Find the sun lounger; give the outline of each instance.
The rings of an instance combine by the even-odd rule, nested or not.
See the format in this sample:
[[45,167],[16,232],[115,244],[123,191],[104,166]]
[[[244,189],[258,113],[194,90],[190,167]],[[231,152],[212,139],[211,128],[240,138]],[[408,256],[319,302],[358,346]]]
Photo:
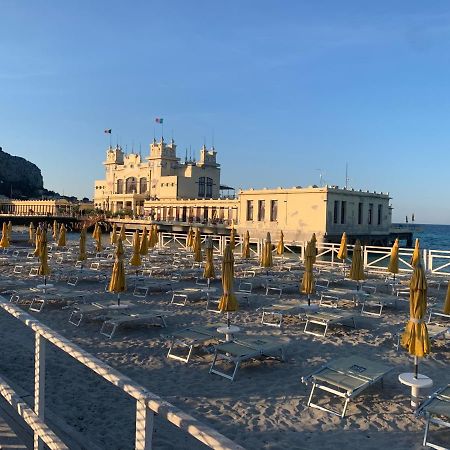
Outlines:
[[[99,303],[94,302],[89,304],[79,304],[73,305],[73,309],[69,317],[69,323],[78,327],[79,327],[83,319],[90,319],[101,318],[105,316],[108,311],[117,310],[117,303],[115,302],[103,303],[105,304]],[[121,310],[125,309],[129,307],[129,305],[125,303],[120,303]]]
[[[304,331],[305,333],[310,334],[321,337],[325,337],[327,333],[329,326],[333,325],[338,324],[344,325],[344,322],[351,322],[356,330],[355,313],[340,310],[330,311],[326,311],[320,310],[315,312],[306,312],[306,321]],[[310,325],[312,324],[324,327],[324,331],[323,334],[319,333],[316,331],[312,331]]]
[[[216,324],[212,324],[205,326],[193,326],[174,332],[171,337],[171,341],[167,357],[175,359],[183,362],[188,363],[194,347],[200,344],[204,344],[209,341],[214,340],[219,340],[223,339],[223,334],[217,331],[218,327],[226,326],[222,323],[218,323]],[[189,349],[187,355],[179,353],[175,353],[175,350],[180,347]]]
[[[368,387],[380,380],[393,368],[381,362],[370,360],[355,356],[336,359],[326,364],[308,376],[302,377],[301,381],[306,384],[312,383],[311,391],[307,402],[307,406],[314,407],[331,413],[339,416],[344,417],[350,400],[354,398]],[[342,412],[336,411],[327,407],[313,403],[313,396],[316,389],[317,388],[345,399],[344,406]]]
[[337,308],[339,307],[341,303],[351,301],[355,307],[361,299],[369,295],[368,293],[361,289],[357,290],[351,289],[328,289],[321,292],[319,305]]
[[107,320],[103,324],[100,331],[101,334],[111,339],[119,327],[124,326],[148,324],[155,324],[155,320],[159,326],[166,327],[167,325],[165,319],[168,316],[172,314],[167,311],[154,310],[146,313],[137,313],[133,314],[125,312],[122,312]]
[[418,416],[423,415],[426,419],[425,431],[422,445],[433,448],[437,450],[449,450],[449,447],[445,447],[436,443],[431,443],[428,439],[429,428],[431,423],[449,428],[450,428],[450,383],[447,386],[440,389],[429,397],[419,408],[417,412]]
[[429,316],[428,320],[427,325],[428,332],[430,339],[437,339],[443,337],[445,340],[447,334],[450,334],[450,315],[438,312],[431,309],[429,313]]
[[[251,337],[247,336],[245,337],[220,344],[215,347],[214,358],[209,372],[216,374],[233,381],[242,362],[257,358],[277,356],[284,362],[285,354],[284,350],[289,340],[278,337],[272,336]],[[235,365],[231,375],[217,368],[217,363],[219,359],[225,360]]]
[[285,316],[289,316],[302,315],[306,313],[306,311],[313,311],[318,309],[318,306],[314,305],[310,306],[303,304],[298,303],[300,302],[293,300],[295,301],[287,301],[281,304],[275,304],[268,306],[262,307],[262,311],[261,323],[265,325],[281,328],[284,315]]
[[[397,306],[398,297],[394,295],[389,295],[377,294],[375,295],[371,295],[367,297],[363,297],[360,301],[362,304],[361,314],[380,316],[382,315],[383,308],[387,306]],[[370,307],[375,309],[375,311],[368,309]]]

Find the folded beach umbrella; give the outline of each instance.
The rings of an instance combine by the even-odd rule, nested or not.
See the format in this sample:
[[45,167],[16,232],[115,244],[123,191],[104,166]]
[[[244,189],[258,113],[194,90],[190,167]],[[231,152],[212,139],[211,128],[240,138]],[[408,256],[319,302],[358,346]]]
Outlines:
[[194,228],[190,227],[187,236],[186,245],[187,249],[191,249],[193,248],[194,238],[194,234],[193,229]]
[[399,270],[399,240],[400,239],[396,238],[391,250],[390,258],[388,267],[388,271],[393,274],[394,274],[394,280],[395,278],[395,274],[398,274]]
[[156,224],[152,224],[151,226],[149,235],[148,240],[148,247],[150,248],[154,248],[158,242],[158,235],[157,228]]
[[212,239],[213,238],[209,237],[206,240],[206,261],[204,269],[203,276],[206,279],[210,280],[215,278],[215,272],[213,260],[213,244]]
[[8,248],[10,244],[9,245],[8,230],[7,223],[5,222],[3,222],[2,229],[2,237],[0,241],[0,247],[3,248]]
[[110,241],[111,245],[112,245],[116,244],[117,240],[117,227],[116,223],[114,223],[112,229],[111,233],[110,234]]
[[227,324],[229,327],[230,323],[229,312],[233,312],[238,310],[238,304],[237,299],[233,291],[234,273],[234,258],[233,253],[229,244],[227,244],[224,251],[223,255],[222,266],[222,282],[223,294],[220,299],[219,304],[219,312],[227,312]]
[[284,235],[282,230],[280,230],[280,238],[277,244],[277,255],[282,256],[284,252]]
[[40,243],[42,233],[42,231],[41,227],[37,227],[35,235],[35,247],[34,256],[39,257],[40,253],[40,248],[41,250]]
[[310,294],[314,293],[315,287],[313,268],[314,260],[316,255],[315,244],[313,241],[309,241],[306,246],[305,253],[304,263],[305,269],[302,280],[301,287],[301,292],[306,293],[308,301],[308,305],[310,305]]
[[352,263],[350,268],[349,277],[352,281],[353,280],[357,281],[357,289],[359,289],[359,281],[364,280],[365,278],[363,263],[361,243],[357,239],[353,250]]
[[121,228],[119,236],[122,241],[124,241],[126,238],[126,229],[125,225],[122,225]]
[[242,248],[242,258],[248,259],[249,257],[250,259],[250,238],[249,231],[247,230],[244,236],[244,238]]
[[316,245],[317,241],[315,233],[313,233],[311,239],[312,245],[314,249],[313,256],[313,265],[316,261],[317,253],[317,247]]
[[130,265],[135,266],[133,267],[138,267],[141,265],[140,246],[140,239],[138,230],[136,230],[133,235],[133,251],[132,256],[130,260]]
[[450,315],[450,282],[449,280],[448,285],[447,292],[444,305],[443,312],[445,314]]
[[[95,222],[94,229],[92,233],[92,237],[95,239],[97,234],[98,226],[98,222]],[[55,223],[54,226],[55,228]]]
[[194,255],[194,261],[197,262],[202,262],[203,260],[201,246],[201,240],[200,229],[196,227],[194,238],[194,243],[193,247]]
[[84,225],[80,233],[79,246],[79,252],[78,259],[79,261],[83,261],[87,259],[86,250],[86,228]]
[[115,259],[113,267],[112,274],[110,282],[108,286],[108,291],[112,292],[117,294],[118,305],[120,305],[120,293],[126,290],[126,284],[124,264],[123,259],[124,255],[124,251],[122,241],[119,237],[116,247],[115,254]]
[[65,247],[66,245],[66,229],[64,224],[61,224],[58,238],[57,245],[59,247]]
[[347,246],[347,236],[345,231],[342,235],[341,240],[340,247],[337,256],[337,258],[343,261],[347,258],[348,253]]
[[103,250],[102,243],[102,233],[100,225],[97,224],[96,232],[94,238],[96,242],[96,252],[100,252]]
[[59,230],[58,224],[56,220],[56,218],[53,222],[53,228],[52,235],[55,241],[58,237],[58,228]]
[[236,235],[236,231],[233,225],[230,231],[230,241],[229,241],[232,251],[234,251],[236,244],[236,238],[235,240]]
[[140,251],[139,249],[140,255],[144,256],[148,254],[148,238],[147,231],[146,227],[144,227],[140,240]]
[[418,238],[416,238],[414,251],[410,263],[413,268],[417,265],[420,260],[420,243]]
[[8,237],[9,241],[11,241],[12,235],[12,224],[11,219],[8,223]]
[[33,222],[30,222],[29,231],[29,242],[33,245],[35,242],[35,228]]
[[48,263],[48,258],[47,235],[47,230],[44,228],[41,233],[39,243],[39,254],[40,262],[38,270],[38,274],[44,276],[44,284],[46,284],[46,278],[51,272]]
[[425,317],[427,306],[427,283],[424,269],[420,261],[415,265],[410,284],[410,318],[407,324],[401,340],[402,345],[410,354],[414,356],[415,370],[415,378],[417,378],[418,372],[418,358],[427,355],[430,351],[430,342],[427,327],[425,321]]
[[269,268],[273,266],[272,253],[272,246],[270,232],[267,232],[267,236],[264,244],[263,249],[261,260],[261,266],[267,268]]

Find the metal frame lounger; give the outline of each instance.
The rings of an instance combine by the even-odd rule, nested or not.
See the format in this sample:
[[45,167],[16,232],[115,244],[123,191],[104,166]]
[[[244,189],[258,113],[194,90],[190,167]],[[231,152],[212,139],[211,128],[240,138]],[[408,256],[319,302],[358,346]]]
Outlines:
[[168,311],[155,310],[151,311],[148,311],[144,313],[132,313],[122,312],[104,321],[104,322],[99,333],[111,339],[119,327],[125,325],[131,325],[154,324],[155,319],[159,320],[159,325],[165,328],[167,326],[165,318],[172,314]]
[[[356,330],[355,313],[340,310],[328,311],[320,310],[316,312],[306,312],[306,321],[304,331],[306,334],[310,334],[321,337],[325,337],[327,333],[328,329],[330,325],[339,324],[344,325],[344,321],[352,321],[353,326]],[[311,324],[315,324],[324,327],[324,331],[323,334],[319,333],[315,331],[312,331],[307,327]]]
[[[103,318],[107,313],[117,309],[117,303],[115,302],[103,303],[105,304],[93,302],[88,304],[77,304],[73,305],[73,308],[68,320],[72,325],[79,327],[83,319],[88,319]],[[122,311],[130,306],[125,303],[121,303],[121,311]]]
[[[310,306],[303,304],[298,303],[300,302],[293,300],[295,301],[287,301],[281,304],[275,304],[268,306],[262,307],[262,311],[261,324],[281,328],[284,315],[285,316],[291,316],[298,315],[304,316],[305,312],[309,310],[310,311],[316,310],[319,308],[315,305]],[[271,318],[274,320],[270,321],[270,319]],[[269,318],[269,321],[265,318]]]
[[[219,375],[232,381],[234,381],[238,370],[242,362],[252,359],[278,356],[283,362],[285,359],[285,354],[284,349],[288,342],[285,338],[281,338],[273,336],[268,336],[254,337],[246,336],[246,337],[219,344],[215,348],[214,358],[209,372]],[[223,359],[235,365],[232,374],[230,375],[218,369],[216,364],[219,359]]]
[[[306,384],[312,383],[311,391],[308,399],[307,406],[314,407],[339,416],[344,417],[350,400],[354,398],[368,387],[380,380],[382,381],[383,376],[394,368],[381,362],[379,362],[355,356],[353,357],[346,357],[337,359],[326,364],[308,376],[302,377],[301,381]],[[316,388],[330,393],[345,399],[343,410],[339,412],[312,402],[313,395]]]
[[[398,297],[393,295],[374,294],[361,300],[362,305],[361,314],[372,315],[376,316],[381,317],[382,313],[384,307],[390,305],[397,307]],[[376,308],[375,311],[371,310],[368,310],[368,306]]]
[[450,384],[440,389],[429,397],[419,408],[416,415],[424,415],[426,419],[425,431],[422,445],[430,447],[439,450],[449,450],[449,447],[445,447],[428,441],[428,436],[430,423],[450,428]]
[[[194,346],[205,343],[211,340],[219,340],[223,339],[223,334],[216,331],[218,327],[227,326],[222,323],[218,323],[205,326],[193,326],[174,332],[171,336],[171,341],[167,356],[168,358],[172,358],[183,362],[188,363],[192,353]],[[187,356],[185,356],[180,353],[176,354],[174,350],[179,347],[188,348]]]

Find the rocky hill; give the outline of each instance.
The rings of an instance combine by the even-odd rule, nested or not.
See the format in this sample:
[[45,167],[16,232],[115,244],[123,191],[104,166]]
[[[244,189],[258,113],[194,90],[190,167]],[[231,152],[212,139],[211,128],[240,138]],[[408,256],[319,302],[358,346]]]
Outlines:
[[40,169],[34,164],[21,157],[11,155],[3,151],[0,146],[0,194],[10,197],[12,192],[12,197],[17,198],[29,198],[41,196],[43,192],[43,178]]

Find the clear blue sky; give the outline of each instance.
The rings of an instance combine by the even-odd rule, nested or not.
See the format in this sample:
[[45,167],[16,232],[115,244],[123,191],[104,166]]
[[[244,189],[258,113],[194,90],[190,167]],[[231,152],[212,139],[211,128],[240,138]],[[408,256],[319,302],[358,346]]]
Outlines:
[[197,152],[205,140],[208,147],[214,141],[222,168],[222,182],[240,188],[319,184],[319,168],[328,184],[345,184],[345,162],[349,163],[350,186],[391,193],[395,220],[404,221],[404,216],[414,212],[418,223],[450,223],[447,188],[450,164],[450,2],[414,0],[396,1],[267,1],[263,0],[153,1],[34,1],[0,0],[0,144],[7,152],[27,158],[42,168],[45,187],[67,194],[92,197],[94,180],[104,176],[102,163],[109,140],[102,130],[110,128],[123,147],[139,149],[146,155],[155,130],[155,117],[164,117],[166,139],[173,133],[182,157],[190,144]]

